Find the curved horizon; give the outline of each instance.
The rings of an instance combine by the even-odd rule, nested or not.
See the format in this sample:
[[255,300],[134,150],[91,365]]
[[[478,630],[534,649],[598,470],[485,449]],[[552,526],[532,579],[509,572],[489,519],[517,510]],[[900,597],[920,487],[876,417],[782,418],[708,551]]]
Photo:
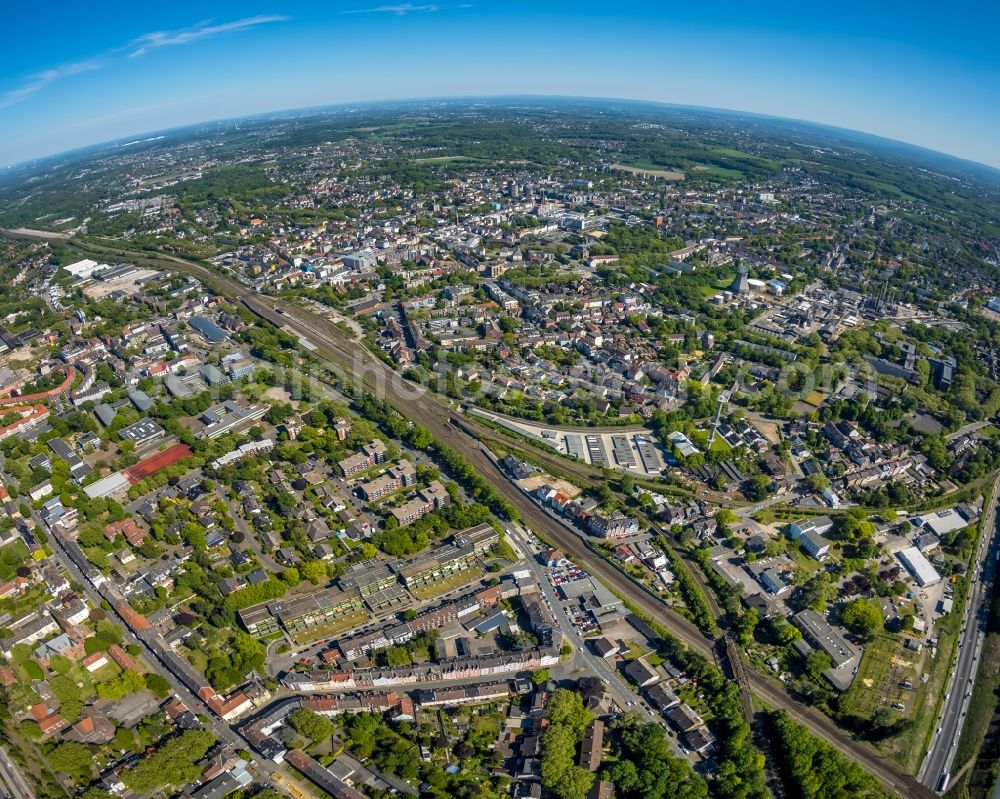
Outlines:
[[93,141],[3,166],[4,170],[16,170],[111,147],[134,143],[141,144],[150,139],[194,128],[225,124],[273,116],[278,117],[294,114],[317,116],[323,113],[352,108],[367,108],[376,109],[399,105],[448,102],[456,103],[493,102],[528,100],[540,102],[569,101],[598,104],[611,103],[646,105],[668,109],[682,109],[697,112],[757,118],[785,124],[796,124],[876,140],[885,144],[896,145],[985,170],[1000,178],[1000,167],[905,140],[892,138],[874,132],[851,128],[811,119],[783,116],[744,109],[699,105],[641,98],[574,95],[501,94],[497,95],[469,95],[384,98],[351,102],[331,103],[311,106],[264,109],[235,116],[200,119],[168,127],[131,132],[100,141]]
[[593,0],[489,3],[461,1],[366,3],[361,0],[336,0],[323,4],[219,0],[207,20],[204,5],[186,1],[137,9],[123,0],[110,0],[98,8],[69,5],[44,23],[44,46],[40,46],[37,13],[22,4],[11,8],[5,20],[6,40],[0,63],[0,164],[20,164],[144,133],[296,109],[423,99],[520,96],[614,98],[762,115],[862,132],[1000,169],[1000,54],[992,34],[1000,25],[1000,7],[962,0],[945,10],[920,10],[900,0],[874,4],[845,0],[834,13],[783,0],[760,7],[723,0],[708,7],[630,0],[611,9]]

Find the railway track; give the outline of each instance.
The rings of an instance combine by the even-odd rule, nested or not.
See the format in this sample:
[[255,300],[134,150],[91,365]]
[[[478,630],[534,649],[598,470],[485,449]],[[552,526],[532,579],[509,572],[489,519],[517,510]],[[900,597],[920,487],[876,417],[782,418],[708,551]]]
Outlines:
[[[493,487],[519,511],[527,524],[670,633],[704,658],[713,659],[715,640],[704,635],[696,626],[623,576],[612,564],[589,549],[579,537],[549,516],[507,479],[460,425],[471,427],[469,417],[461,417],[437,398],[407,381],[328,320],[281,299],[264,298],[237,281],[221,276],[201,265],[174,256],[158,255],[155,260],[169,262],[179,270],[196,276],[231,299],[243,303],[251,312],[279,327],[286,327],[313,345],[315,353],[335,366],[352,382],[383,397],[406,418],[427,428],[433,436],[465,458]],[[783,687],[743,664],[747,687],[768,706],[785,710],[792,718],[866,770],[890,790],[905,799],[932,799],[938,795],[867,745],[851,738],[825,715],[796,701]],[[118,250],[118,256],[135,259],[136,254]],[[502,438],[493,428],[487,428],[491,437]]]

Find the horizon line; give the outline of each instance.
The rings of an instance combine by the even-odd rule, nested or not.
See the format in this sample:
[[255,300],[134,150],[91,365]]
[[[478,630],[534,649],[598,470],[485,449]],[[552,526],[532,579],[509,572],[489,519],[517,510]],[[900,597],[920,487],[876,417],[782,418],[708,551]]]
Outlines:
[[995,173],[992,177],[1000,179],[1000,166],[947,152],[905,140],[825,122],[797,117],[791,117],[720,106],[706,106],[640,98],[547,94],[518,94],[487,95],[444,95],[402,98],[385,98],[357,101],[346,101],[259,111],[233,116],[202,120],[120,136],[6,164],[0,167],[4,172],[28,167],[48,161],[66,158],[92,150],[111,147],[125,141],[139,143],[145,139],[193,128],[296,113],[316,113],[349,107],[373,107],[401,104],[414,104],[430,102],[493,101],[521,99],[632,103],[670,108],[748,116],[788,123],[795,123],[873,138],[885,143],[900,145]]

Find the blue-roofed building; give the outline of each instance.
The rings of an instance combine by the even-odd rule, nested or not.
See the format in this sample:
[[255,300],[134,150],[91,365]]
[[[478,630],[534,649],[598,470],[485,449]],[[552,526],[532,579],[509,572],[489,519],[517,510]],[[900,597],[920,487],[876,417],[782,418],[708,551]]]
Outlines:
[[498,612],[479,623],[474,629],[478,634],[482,635],[500,628],[508,618],[504,612]]
[[227,339],[227,335],[220,327],[210,320],[204,317],[198,316],[194,316],[189,319],[189,325],[206,339],[209,343],[221,343]]

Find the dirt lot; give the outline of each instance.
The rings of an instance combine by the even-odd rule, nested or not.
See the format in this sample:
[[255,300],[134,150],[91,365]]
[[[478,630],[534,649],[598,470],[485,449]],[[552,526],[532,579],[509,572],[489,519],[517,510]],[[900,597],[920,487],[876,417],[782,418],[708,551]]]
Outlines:
[[277,386],[273,387],[269,387],[264,393],[264,397],[269,400],[279,402],[288,403],[292,402],[290,393],[282,387]]
[[648,169],[630,166],[616,163],[612,165],[612,168],[632,174],[665,179],[675,181],[680,181],[685,179],[685,175],[683,172],[666,170]]
[[137,272],[122,278],[106,282],[100,281],[94,282],[83,288],[84,293],[88,296],[98,300],[102,299],[114,291],[120,291],[134,296],[141,292],[141,287],[137,282],[158,273],[154,270],[148,269],[139,269]]
[[760,420],[751,420],[750,424],[756,429],[772,444],[780,444],[780,433],[778,424]]

